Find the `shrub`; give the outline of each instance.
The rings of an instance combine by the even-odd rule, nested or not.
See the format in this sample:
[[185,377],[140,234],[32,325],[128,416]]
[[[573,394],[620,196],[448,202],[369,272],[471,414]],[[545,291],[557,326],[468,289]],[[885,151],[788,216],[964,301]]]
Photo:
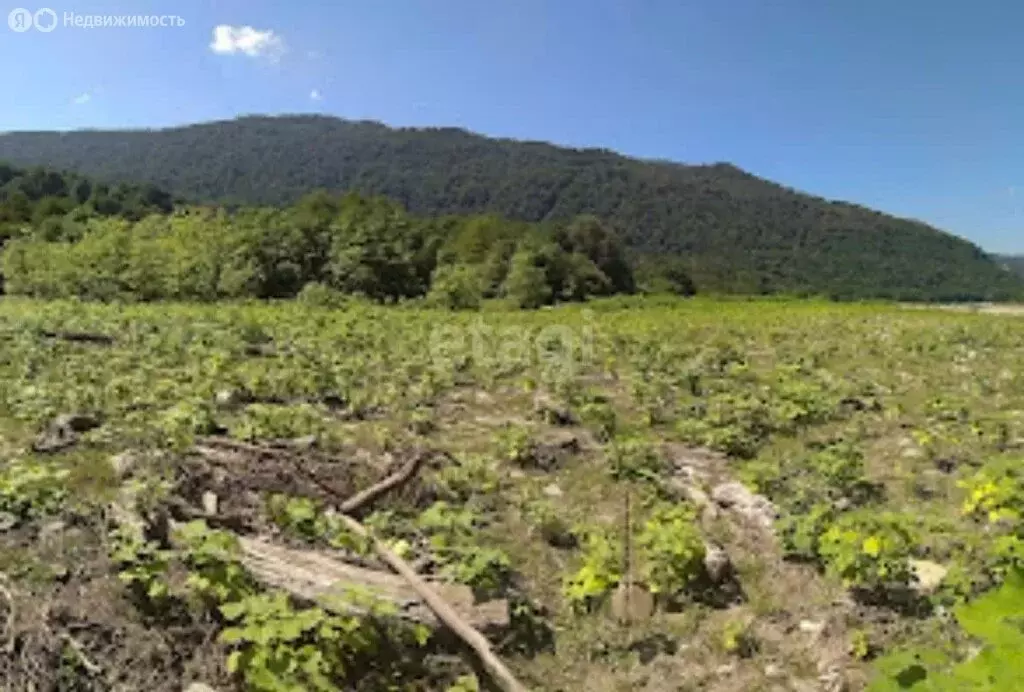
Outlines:
[[437,268],[433,274],[431,288],[427,296],[428,303],[453,310],[474,310],[479,308],[483,299],[483,282],[480,271],[476,267],[462,264],[455,265],[444,265]]
[[646,521],[637,539],[637,546],[641,554],[644,581],[653,593],[659,594],[669,602],[676,601],[704,572],[705,547],[698,530],[694,511],[687,505],[659,503]]
[[874,510],[859,510],[842,516],[822,535],[819,550],[828,572],[842,579],[846,586],[869,591],[880,591],[896,587],[906,587],[911,581],[913,573],[910,561],[914,544],[910,518],[892,513],[880,513]]
[[542,267],[538,266],[535,253],[527,251],[518,251],[511,260],[509,273],[503,286],[503,294],[514,306],[525,309],[534,309],[546,304],[552,299],[551,287],[548,283],[546,274]]
[[626,480],[648,482],[656,485],[661,483],[669,465],[653,445],[646,441],[634,438],[614,441],[608,446],[608,458],[612,478],[619,481]]
[[316,282],[310,282],[305,285],[296,297],[297,301],[303,304],[315,307],[335,309],[343,308],[351,300],[343,293],[322,283]]
[[589,611],[598,606],[603,600],[618,584],[622,577],[622,546],[608,531],[600,529],[592,529],[585,532],[583,556],[583,562],[576,572],[564,580],[563,592],[570,605],[576,610]]
[[961,509],[965,515],[984,517],[991,523],[1006,522],[1018,522],[1024,514],[1024,483],[1020,478],[1019,459],[1010,463],[1000,462],[990,463],[969,478],[959,483],[960,487],[967,491],[967,496]]

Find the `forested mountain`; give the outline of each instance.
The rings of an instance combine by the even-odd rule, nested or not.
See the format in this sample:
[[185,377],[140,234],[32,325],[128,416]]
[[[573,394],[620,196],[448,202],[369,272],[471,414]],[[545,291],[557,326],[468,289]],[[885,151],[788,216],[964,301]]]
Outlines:
[[650,257],[680,256],[700,289],[746,292],[812,292],[847,298],[866,297],[951,300],[1001,298],[1024,295],[1024,282],[969,242],[914,221],[899,219],[854,205],[809,196],[756,177],[727,164],[693,166],[631,159],[608,151],[566,149],[547,144],[487,138],[457,129],[402,129],[319,116],[251,117],[156,131],[23,132],[0,135],[0,159],[72,169],[108,180],[152,183],[192,200],[244,204],[289,204],[315,188],[388,196],[419,216],[489,212],[524,221],[568,220],[580,214],[593,214],[612,224],[633,252]]
[[1024,255],[1009,256],[1007,255],[1001,255],[996,257],[997,261],[1001,264],[1009,268],[1024,277]]

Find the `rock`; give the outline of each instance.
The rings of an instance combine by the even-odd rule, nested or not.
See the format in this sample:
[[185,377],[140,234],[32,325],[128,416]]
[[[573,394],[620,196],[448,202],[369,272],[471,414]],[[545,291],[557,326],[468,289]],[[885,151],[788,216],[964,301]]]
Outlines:
[[821,692],[818,681],[810,680],[790,680],[791,691],[795,692]]
[[60,520],[55,520],[47,523],[42,526],[39,533],[39,538],[40,542],[44,542],[52,540],[56,537],[59,537],[67,528],[67,522]]
[[772,679],[776,679],[784,677],[785,673],[781,667],[775,664],[767,664],[764,669],[764,674],[766,678]]
[[916,579],[916,589],[923,594],[931,594],[937,589],[949,571],[947,567],[928,560],[911,560],[910,564]]
[[196,683],[192,683],[185,688],[183,692],[217,692],[215,689],[204,683],[194,682]]
[[140,461],[138,454],[132,451],[124,451],[110,458],[110,465],[116,477],[122,480],[130,476],[138,466]]
[[545,422],[554,425],[566,426],[576,424],[576,419],[569,407],[556,402],[549,396],[539,391],[534,397],[534,413]]
[[824,622],[808,620],[801,620],[798,626],[800,631],[811,636],[816,639],[824,633],[826,626]]
[[528,461],[524,461],[522,465],[549,472],[558,468],[568,456],[578,453],[581,448],[578,436],[570,432],[560,430],[543,436],[532,445]]
[[553,483],[546,486],[542,491],[544,495],[550,498],[559,498],[563,497],[564,493],[562,489],[556,484]]
[[214,493],[210,491],[207,491],[202,494],[202,504],[204,513],[208,516],[216,516],[218,509],[218,496]]
[[833,666],[819,676],[820,689],[824,692],[847,692],[848,687],[842,671],[838,666]]
[[33,450],[40,453],[50,453],[60,451],[76,444],[81,434],[99,427],[102,423],[96,418],[88,414],[62,414],[56,417],[37,437],[33,445]]
[[654,598],[649,590],[637,584],[627,585],[623,583],[614,592],[611,599],[611,608],[613,616],[622,623],[639,623],[647,621],[653,616],[655,608]]
[[738,482],[729,482],[716,486],[711,493],[712,499],[720,506],[738,513],[753,523],[770,530],[778,514],[776,507],[765,497],[752,492],[745,486]]
[[214,397],[214,402],[217,407],[228,409],[238,407],[252,402],[252,396],[244,390],[240,389],[224,389],[218,391]]
[[579,437],[574,432],[563,430],[556,430],[541,437],[540,441],[541,443],[563,451],[569,454],[575,454],[580,452],[582,447]]
[[718,515],[718,507],[712,502],[711,498],[703,488],[707,486],[710,476],[710,468],[718,461],[713,454],[705,450],[691,448],[673,444],[665,445],[665,454],[672,462],[672,473],[666,480],[666,488],[676,499],[689,501],[699,509],[706,518],[715,519]]
[[713,504],[709,495],[703,490],[696,486],[685,486],[683,489],[686,500],[687,499],[699,508],[711,507],[716,510],[718,508]]
[[297,438],[292,441],[292,445],[298,449],[303,450],[307,450],[315,448],[318,444],[319,441],[317,435],[313,434]]
[[11,513],[7,512],[0,512],[0,532],[3,532],[11,530],[17,527],[19,523],[18,517]]
[[705,543],[705,551],[704,564],[705,570],[708,576],[714,584],[720,584],[726,581],[732,573],[733,567],[731,560],[725,550],[719,546],[709,543]]

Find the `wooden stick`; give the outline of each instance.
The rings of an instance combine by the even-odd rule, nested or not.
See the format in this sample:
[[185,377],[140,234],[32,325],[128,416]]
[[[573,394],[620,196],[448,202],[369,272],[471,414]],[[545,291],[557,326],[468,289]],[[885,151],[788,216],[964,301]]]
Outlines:
[[409,463],[399,471],[341,504],[339,517],[348,529],[358,536],[369,541],[377,556],[406,581],[439,620],[471,649],[490,677],[505,692],[527,692],[527,688],[523,686],[493,652],[486,638],[455,612],[453,608],[428,585],[410,565],[373,536],[360,522],[349,516],[348,512],[363,508],[385,493],[407,482],[419,471],[426,455],[418,452]]
[[4,596],[8,603],[8,612],[6,625],[4,634],[9,639],[2,649],[8,655],[13,654],[16,644],[15,628],[16,614],[16,608],[14,596],[11,591],[6,588],[6,575],[0,572],[0,595]]
[[406,581],[440,621],[466,644],[476,655],[488,673],[504,692],[527,692],[527,688],[521,684],[493,652],[486,638],[478,631],[469,625],[413,570],[409,564],[390,550],[382,543],[372,536],[363,525],[348,515],[338,515],[349,530],[370,542],[376,554],[390,567]]
[[357,493],[339,505],[338,510],[344,514],[352,514],[372,503],[385,494],[411,480],[419,471],[428,455],[424,452],[418,450],[406,465],[397,472],[372,486]]
[[65,632],[61,634],[61,638],[73,649],[81,664],[87,671],[93,675],[98,675],[102,673],[102,668],[88,658],[81,643],[69,634]]

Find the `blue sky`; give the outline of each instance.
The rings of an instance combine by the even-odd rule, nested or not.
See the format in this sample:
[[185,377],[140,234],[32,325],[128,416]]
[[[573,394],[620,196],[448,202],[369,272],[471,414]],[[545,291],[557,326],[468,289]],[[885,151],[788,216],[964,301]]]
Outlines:
[[[0,23],[0,64],[5,65],[0,130],[163,126],[256,113],[320,112],[399,125],[456,125],[486,134],[610,148],[632,155],[689,162],[729,161],[753,173],[807,191],[921,219],[969,238],[991,251],[1024,251],[1024,4],[1007,0],[868,0],[825,2],[810,0],[307,0],[225,0],[157,2],[47,0],[58,14],[173,14],[185,19],[182,28],[58,28],[50,33],[15,33]],[[26,0],[7,1],[0,18],[18,6],[38,10]]]

